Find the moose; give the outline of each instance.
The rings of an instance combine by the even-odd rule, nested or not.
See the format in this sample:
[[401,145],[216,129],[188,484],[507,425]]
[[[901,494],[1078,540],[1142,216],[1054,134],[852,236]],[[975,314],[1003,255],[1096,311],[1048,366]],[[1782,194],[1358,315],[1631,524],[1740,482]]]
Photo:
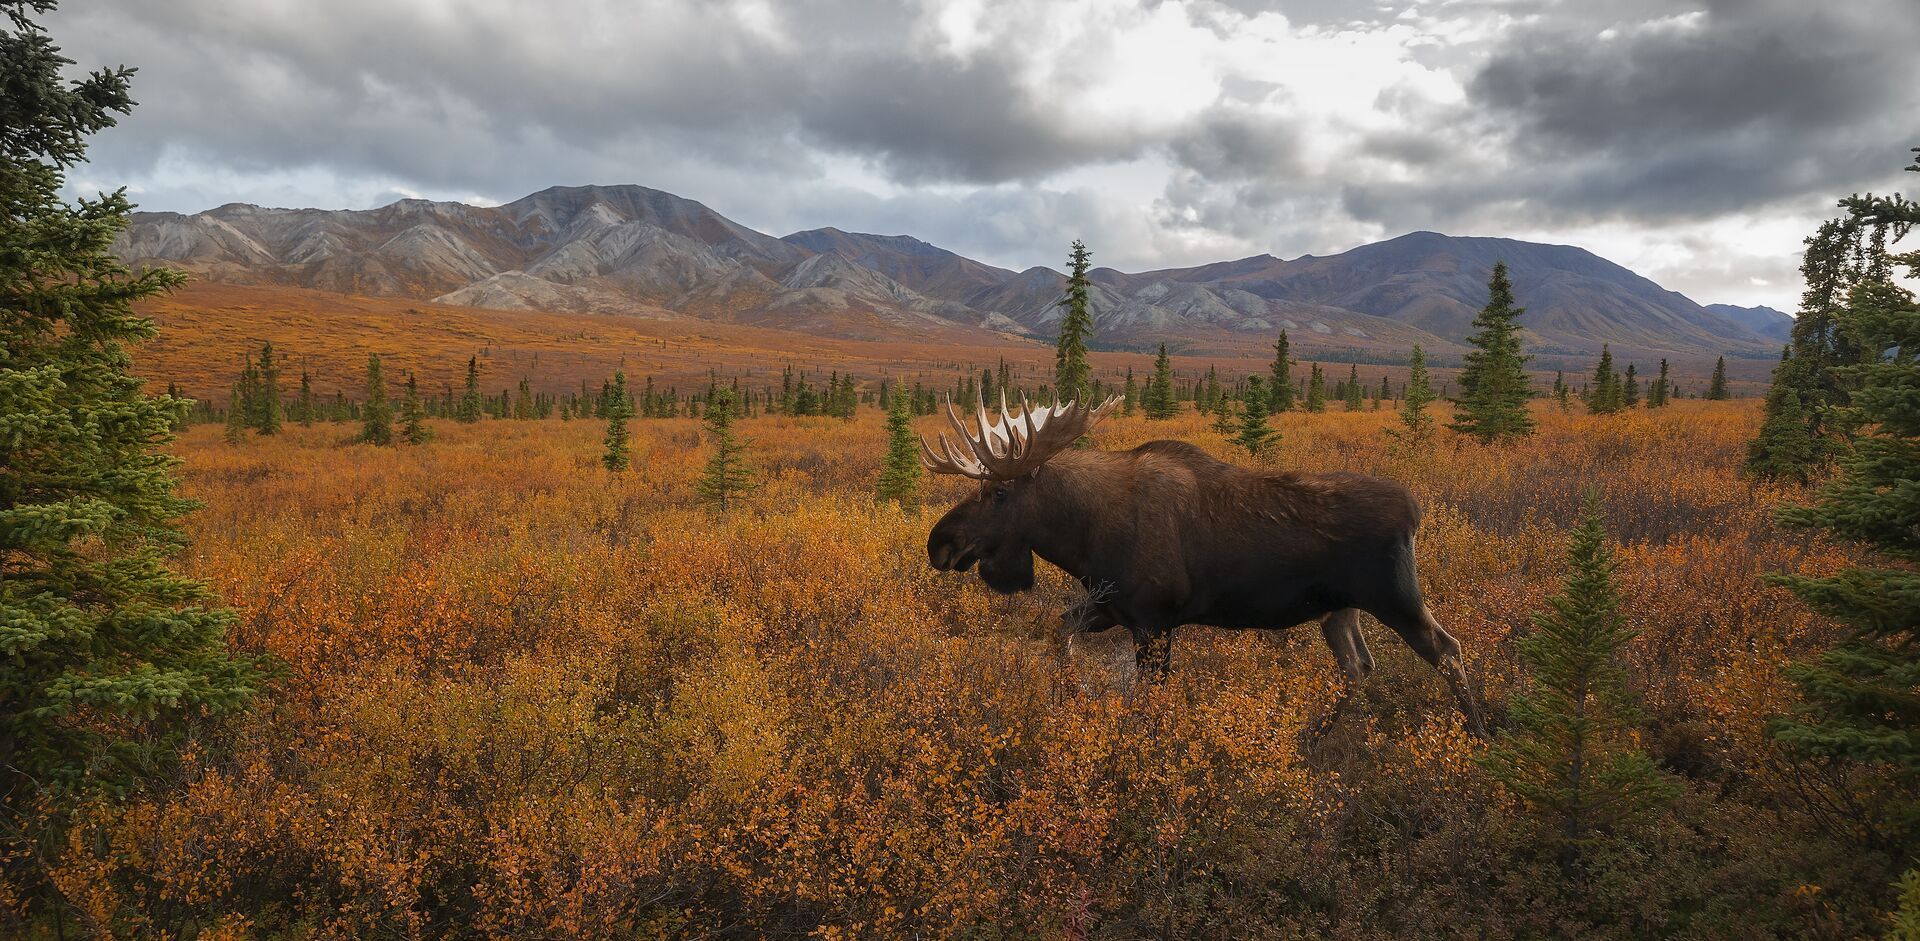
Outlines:
[[997,423],[980,404],[973,432],[948,401],[947,414],[959,443],[940,433],[938,451],[921,436],[921,463],[932,473],[961,475],[980,485],[942,517],[928,534],[927,557],[935,570],[963,572],[973,567],[991,590],[1011,595],[1034,587],[1036,555],[1073,576],[1088,593],[1077,610],[1064,616],[1070,630],[1095,631],[1123,625],[1132,635],[1139,675],[1158,680],[1169,669],[1172,632],[1185,623],[1232,629],[1280,629],[1318,618],[1324,638],[1351,684],[1359,684],[1375,666],[1360,629],[1359,613],[1371,613],[1442,674],[1473,732],[1484,729],[1466,681],[1458,642],[1437,624],[1424,602],[1415,569],[1414,538],[1422,513],[1413,495],[1399,483],[1360,474],[1249,470],[1217,460],[1189,443],[1159,439],[1120,453],[1070,447],[1117,407],[1118,396],[1095,406],[1068,402],[1035,408],[1023,398],[1017,417],[1002,394]]

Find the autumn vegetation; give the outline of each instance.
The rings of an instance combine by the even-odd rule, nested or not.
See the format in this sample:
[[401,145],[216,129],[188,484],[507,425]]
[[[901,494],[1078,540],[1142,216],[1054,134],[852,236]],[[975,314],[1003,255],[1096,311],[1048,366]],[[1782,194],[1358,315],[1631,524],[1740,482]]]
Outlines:
[[[68,206],[60,173],[84,158],[84,137],[131,108],[126,69],[63,84],[61,57],[31,22],[50,2],[0,2],[0,84],[27,90],[0,105],[0,497],[0,931],[22,938],[1236,937],[1259,938],[1911,938],[1920,936],[1920,697],[1916,697],[1920,307],[1887,273],[1920,257],[1886,253],[1920,217],[1902,197],[1858,197],[1808,244],[1809,300],[1767,399],[1735,397],[1723,362],[1696,397],[1661,362],[1655,380],[1604,353],[1590,381],[1535,397],[1515,299],[1498,268],[1454,397],[1416,349],[1399,378],[1297,361],[1285,332],[1253,369],[1088,349],[1087,248],[1076,242],[1054,370],[921,347],[906,366],[773,369],[747,334],[702,333],[673,352],[659,335],[597,374],[585,354],[493,393],[480,353],[261,333],[238,337],[231,371],[180,369],[195,340],[145,318],[181,276],[124,271],[109,249],[129,210],[123,193]],[[1063,635],[1060,614],[1083,604],[1080,585],[1044,566],[1034,592],[1009,597],[926,564],[926,532],[972,482],[919,473],[913,450],[941,392],[976,401],[1001,390],[1124,399],[1084,445],[1117,450],[1168,437],[1271,472],[1347,470],[1404,481],[1425,508],[1417,568],[1436,617],[1460,642],[1492,735],[1472,735],[1427,663],[1381,636],[1373,675],[1351,684],[1315,630],[1179,630],[1167,680],[1137,677],[1123,632]],[[645,359],[691,351],[704,369],[677,374]],[[192,403],[182,383],[226,394]]]
[[[1566,540],[1589,484],[1602,491],[1622,611],[1636,634],[1624,649],[1627,685],[1646,714],[1636,738],[1683,791],[1668,807],[1594,843],[1579,881],[1563,877],[1554,844],[1485,767],[1430,668],[1368,621],[1382,667],[1335,716],[1340,673],[1314,629],[1262,636],[1183,628],[1166,686],[1132,685],[1097,636],[1061,646],[1053,629],[1073,590],[1053,572],[1033,597],[999,598],[968,577],[932,573],[920,548],[929,525],[965,484],[936,478],[917,512],[873,499],[887,440],[883,414],[864,408],[857,419],[767,417],[741,424],[760,486],[719,514],[698,493],[713,450],[693,418],[634,422],[629,472],[603,467],[597,422],[437,421],[425,446],[374,447],[349,423],[294,427],[232,447],[211,424],[190,428],[180,446],[184,492],[208,504],[189,519],[184,572],[207,581],[238,615],[227,643],[280,664],[271,688],[244,717],[199,726],[179,765],[133,799],[81,807],[45,877],[101,933],[218,936],[1032,935],[1481,936],[1849,937],[1875,930],[1893,860],[1855,847],[1840,822],[1801,809],[1803,791],[1840,786],[1783,759],[1764,729],[1794,698],[1781,667],[1838,636],[1765,573],[1834,571],[1849,553],[1775,526],[1770,510],[1792,493],[1741,479],[1738,464],[1760,416],[1751,399],[1597,417],[1535,405],[1536,435],[1522,446],[1484,446],[1447,434],[1418,458],[1393,444],[1393,411],[1278,415],[1276,466],[1383,473],[1410,483],[1428,508],[1419,554],[1436,615],[1465,645],[1481,693],[1497,711],[1526,681],[1517,645],[1566,573]],[[1097,434],[1103,449],[1176,436],[1235,462],[1251,458],[1191,410],[1171,421],[1113,418]]]

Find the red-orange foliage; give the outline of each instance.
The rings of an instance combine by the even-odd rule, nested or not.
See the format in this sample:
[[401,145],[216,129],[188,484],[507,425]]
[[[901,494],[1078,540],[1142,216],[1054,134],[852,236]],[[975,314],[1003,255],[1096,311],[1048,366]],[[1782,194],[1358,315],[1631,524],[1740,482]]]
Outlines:
[[[210,426],[192,429],[181,446],[187,492],[204,500],[186,569],[212,583],[243,616],[232,643],[282,659],[285,677],[250,716],[207,733],[172,782],[76,828],[58,882],[100,931],[332,937],[754,935],[886,936],[1141,934],[1410,936],[1472,925],[1486,938],[1551,934],[1571,915],[1539,905],[1537,877],[1509,869],[1511,807],[1478,769],[1437,677],[1376,623],[1366,626],[1382,668],[1311,746],[1303,732],[1328,718],[1340,680],[1314,629],[1270,636],[1183,629],[1167,685],[1131,687],[1102,661],[1051,640],[1069,582],[1049,570],[1035,596],[1007,599],[925,565],[923,536],[962,481],[937,480],[924,513],[872,501],[884,437],[877,411],[857,420],[765,418],[742,424],[763,486],[728,516],[700,508],[693,493],[705,449],[692,419],[634,422],[633,471],[605,472],[595,422],[440,423],[425,447],[372,448],[325,424],[231,447]],[[1830,632],[1759,574],[1839,566],[1839,552],[1777,532],[1768,515],[1782,493],[1740,481],[1735,467],[1758,412],[1747,403],[1689,403],[1602,419],[1540,409],[1537,437],[1493,448],[1444,435],[1429,457],[1389,449],[1390,412],[1281,415],[1280,466],[1381,472],[1410,482],[1428,507],[1419,552],[1435,614],[1467,647],[1470,669],[1496,705],[1517,678],[1510,638],[1557,585],[1564,533],[1586,485],[1603,488],[1627,610],[1640,634],[1629,655],[1654,719],[1650,747],[1697,779],[1718,817],[1671,840],[1708,861],[1733,853],[1776,782],[1760,727],[1788,695],[1776,669]],[[1797,931],[1782,872],[1751,863],[1722,903],[1692,901],[1695,934],[1743,936],[1755,925]],[[1244,460],[1197,415],[1168,423],[1113,419],[1098,434],[1107,449],[1171,435]],[[1628,934],[1671,916],[1654,911],[1615,917]]]

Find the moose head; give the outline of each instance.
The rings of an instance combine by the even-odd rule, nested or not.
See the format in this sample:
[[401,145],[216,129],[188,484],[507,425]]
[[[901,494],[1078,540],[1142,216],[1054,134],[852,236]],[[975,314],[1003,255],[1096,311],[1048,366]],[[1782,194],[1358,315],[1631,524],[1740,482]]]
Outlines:
[[961,475],[980,482],[978,489],[951,509],[931,530],[927,547],[929,562],[938,570],[963,572],[978,562],[980,578],[993,590],[1009,595],[1034,586],[1033,541],[1027,536],[1034,528],[1048,525],[1053,516],[1040,483],[1050,459],[1087,433],[1121,401],[1117,395],[1094,407],[1069,401],[1036,409],[1023,397],[1017,417],[1002,393],[997,423],[982,404],[977,411],[978,432],[970,431],[949,400],[946,412],[959,443],[939,433],[937,450],[921,437],[921,464],[932,473]]

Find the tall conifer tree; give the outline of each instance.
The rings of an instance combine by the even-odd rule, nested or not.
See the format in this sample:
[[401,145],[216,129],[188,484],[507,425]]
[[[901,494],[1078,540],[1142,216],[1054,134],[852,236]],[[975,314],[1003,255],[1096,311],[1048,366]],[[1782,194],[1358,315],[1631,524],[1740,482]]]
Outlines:
[[630,467],[629,422],[631,409],[627,406],[626,383],[623,370],[617,370],[606,393],[606,402],[603,408],[608,424],[604,439],[603,466],[612,471],[625,471]]
[[376,445],[392,445],[392,409],[387,397],[382,371],[381,360],[377,353],[369,356],[367,371],[367,396],[363,411],[363,426],[359,440]]
[[1275,356],[1270,370],[1269,387],[1271,397],[1270,410],[1275,413],[1283,413],[1292,409],[1295,403],[1295,390],[1291,372],[1292,364],[1288,334],[1283,328],[1274,346]]
[[279,385],[279,365],[270,343],[264,343],[260,353],[260,384],[258,410],[255,427],[260,435],[269,436],[277,434],[283,425],[283,409]]
[[1603,351],[1592,376],[1587,403],[1590,412],[1594,414],[1616,414],[1625,407],[1624,392],[1619,373],[1615,369],[1609,345],[1603,343]]
[[455,418],[462,423],[475,423],[479,421],[484,409],[479,383],[479,370],[477,364],[477,356],[472,356],[467,365],[464,389]]
[[1161,343],[1155,363],[1155,371],[1148,384],[1145,399],[1145,412],[1148,419],[1161,420],[1172,418],[1178,411],[1172,368],[1166,345]]
[[1089,386],[1090,367],[1087,358],[1086,341],[1093,327],[1090,309],[1090,281],[1088,277],[1091,253],[1079,239],[1071,245],[1070,272],[1066,297],[1058,303],[1066,309],[1057,338],[1055,388],[1057,401],[1086,401],[1091,393]]
[[1434,428],[1434,419],[1425,412],[1435,397],[1433,392],[1421,345],[1414,344],[1409,361],[1409,374],[1403,396],[1400,413],[1403,429],[1388,432],[1398,439],[1416,447],[1424,447],[1431,439]]
[[876,495],[881,502],[893,502],[907,509],[917,508],[919,501],[919,484],[922,474],[919,453],[919,445],[912,431],[912,416],[905,399],[901,396],[889,410],[886,421],[888,447],[882,471],[877,484]]
[[1326,406],[1326,392],[1324,375],[1319,363],[1315,362],[1310,365],[1310,372],[1303,408],[1310,413],[1319,413],[1324,411]]
[[433,434],[431,429],[426,426],[423,406],[419,395],[415,376],[409,371],[404,387],[404,393],[401,410],[402,432],[402,439],[412,445],[421,445],[432,439]]
[[9,885],[10,904],[29,904],[34,879],[16,876],[17,867],[44,865],[63,842],[42,837],[40,812],[64,809],[77,792],[108,792],[167,758],[188,718],[243,704],[258,683],[254,664],[229,655],[222,636],[234,618],[214,606],[205,586],[171,572],[166,563],[186,543],[177,521],[196,505],[174,494],[174,460],[162,448],[171,438],[173,403],[143,393],[143,381],[130,375],[128,346],[155,336],[154,323],[134,313],[132,302],[166,293],[184,282],[182,273],[161,267],[133,274],[113,255],[113,241],[126,228],[131,208],[123,190],[67,205],[60,197],[66,170],[86,160],[87,138],[131,109],[130,68],[107,69],[70,81],[62,72],[70,63],[30,16],[52,10],[52,2],[0,5],[0,189],[0,625],[0,857],[0,882]]
[[736,407],[731,390],[720,390],[706,411],[705,428],[714,441],[715,450],[708,463],[698,489],[701,498],[722,510],[727,509],[731,502],[752,489],[751,474],[744,460],[744,444],[735,436],[733,425],[736,415]]
[[1248,378],[1247,390],[1241,412],[1238,432],[1235,441],[1251,455],[1258,457],[1267,453],[1280,434],[1268,424],[1270,395],[1263,385],[1262,378],[1256,375]]
[[1725,400],[1730,398],[1724,355],[1717,359],[1715,367],[1711,376],[1708,389],[1704,397],[1709,400]]
[[1515,299],[1505,264],[1497,261],[1489,279],[1489,301],[1473,322],[1476,331],[1468,340],[1475,349],[1468,353],[1459,379],[1462,390],[1451,429],[1489,441],[1531,434],[1534,425],[1526,409],[1530,382],[1523,368],[1529,357],[1522,354],[1517,320],[1526,310],[1515,305]]
[[[1782,522],[1856,542],[1876,554],[1862,565],[1825,576],[1784,576],[1776,578],[1814,609],[1852,629],[1844,643],[1787,671],[1801,692],[1800,708],[1772,725],[1769,732],[1797,755],[1862,773],[1869,782],[1859,823],[1871,843],[1904,850],[1907,864],[1919,862],[1914,848],[1920,845],[1920,569],[1920,491],[1912,483],[1920,477],[1920,304],[1903,288],[1884,280],[1857,283],[1835,320],[1847,343],[1864,352],[1864,363],[1838,368],[1839,378],[1855,390],[1850,398],[1863,430],[1840,461],[1840,475],[1822,489],[1813,504],[1782,511]],[[1920,253],[1913,253],[1906,262],[1920,268]]]

